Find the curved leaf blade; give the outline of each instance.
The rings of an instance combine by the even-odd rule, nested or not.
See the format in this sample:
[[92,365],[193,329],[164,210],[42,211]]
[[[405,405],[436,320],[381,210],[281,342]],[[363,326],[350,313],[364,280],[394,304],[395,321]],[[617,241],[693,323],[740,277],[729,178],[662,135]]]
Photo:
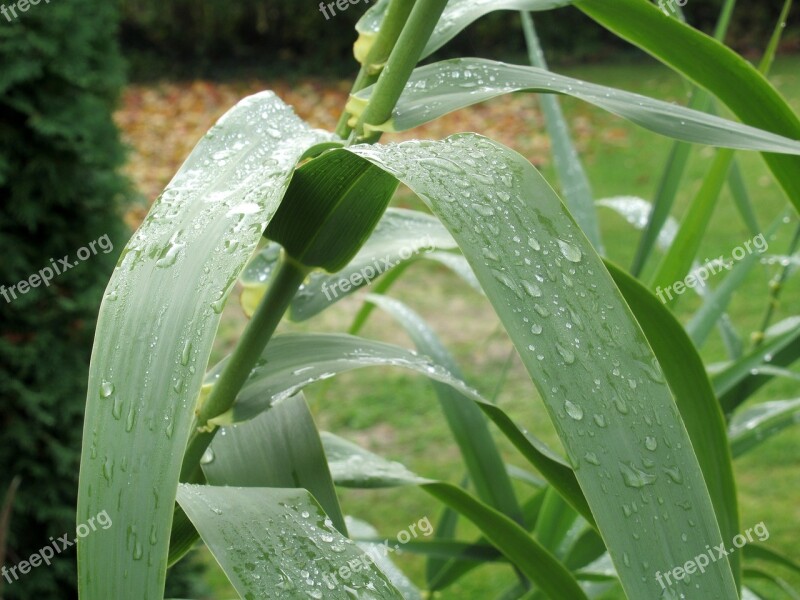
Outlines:
[[79,585],[82,598],[90,600],[158,598],[162,597],[176,488],[197,398],[222,308],[242,268],[255,249],[266,224],[277,209],[298,158],[310,147],[331,137],[309,128],[271,92],[246,98],[224,116],[198,144],[127,245],[112,276],[100,311],[89,379],[77,517],[79,522],[106,509],[122,526],[79,540]]
[[[483,137],[466,133],[440,142],[411,142],[387,146],[355,146],[348,149],[394,174],[429,205],[456,239],[514,343],[549,412],[619,572],[626,594],[634,598],[659,596],[661,587],[641,564],[672,564],[687,548],[677,524],[684,524],[696,545],[723,541],[705,482],[681,416],[651,348],[602,263],[547,182],[523,157]],[[692,592],[712,598],[735,597],[737,591],[728,562],[719,562],[700,579],[692,579]],[[669,532],[651,528],[663,518],[674,524]],[[468,185],[472,196],[466,200],[454,178]],[[613,498],[607,492],[606,479],[616,480]],[[627,517],[622,507],[639,507]],[[637,528],[639,540],[629,534],[631,527]],[[659,535],[659,544],[653,545],[651,535]]]
[[[662,62],[710,92],[727,105],[744,123],[768,131],[779,133],[793,139],[800,139],[800,120],[788,103],[759,71],[743,58],[720,42],[664,14],[654,5],[644,0],[620,0],[610,3],[605,0],[577,0],[574,5],[606,28],[641,48]],[[800,161],[797,157],[772,154],[764,154],[765,160],[796,210],[800,210]]]
[[[534,67],[509,64],[477,58],[465,58],[438,62],[415,69],[396,106],[391,120],[375,129],[390,131],[403,131],[431,121],[447,113],[493,98],[517,91],[527,91],[568,95],[594,105],[656,133],[684,141],[728,148],[800,155],[800,141],[715,116],[644,96],[585,82]],[[369,87],[355,95],[360,100],[368,100],[374,88]]]

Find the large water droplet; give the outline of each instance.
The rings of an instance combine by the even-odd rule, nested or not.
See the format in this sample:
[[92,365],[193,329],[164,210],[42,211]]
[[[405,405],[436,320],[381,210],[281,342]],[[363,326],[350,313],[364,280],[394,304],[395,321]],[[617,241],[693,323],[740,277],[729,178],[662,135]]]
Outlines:
[[582,257],[582,253],[580,249],[576,246],[569,242],[559,239],[557,241],[561,252],[564,257],[569,261],[575,263],[579,263]]
[[646,472],[633,465],[632,463],[624,463],[620,462],[619,466],[625,485],[629,487],[638,488],[653,484],[656,480],[656,476]]
[[208,464],[214,461],[215,457],[213,450],[211,448],[207,448],[204,453],[200,461],[200,464]]
[[101,398],[108,398],[114,393],[115,389],[114,384],[108,381],[104,380],[101,384],[99,393]]
[[572,419],[577,420],[582,420],[584,415],[584,410],[579,406],[566,399],[564,407],[566,412]]
[[651,436],[647,436],[645,439],[645,446],[648,450],[653,451],[657,450],[657,446],[658,444],[656,438]]
[[556,348],[559,354],[562,358],[566,364],[573,364],[575,361],[575,356],[574,352],[558,343],[555,344]]

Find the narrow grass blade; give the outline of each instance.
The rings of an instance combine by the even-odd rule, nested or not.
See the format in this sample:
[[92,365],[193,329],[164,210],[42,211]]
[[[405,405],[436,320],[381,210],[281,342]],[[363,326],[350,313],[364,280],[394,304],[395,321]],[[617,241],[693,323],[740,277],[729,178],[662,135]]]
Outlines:
[[[674,283],[682,281],[691,268],[703,240],[721,191],[726,181],[734,153],[730,150],[719,150],[698,192],[692,201],[675,238],[667,253],[662,259],[651,280],[650,288],[654,290],[670,290]],[[669,294],[668,304],[674,304],[680,296]]]
[[[452,434],[458,445],[467,468],[470,480],[481,500],[517,522],[522,523],[522,513],[501,456],[489,430],[486,417],[475,404],[468,402],[451,386],[431,381]],[[402,302],[386,296],[370,295],[368,301],[378,306],[400,323],[411,338],[419,352],[431,358],[459,379],[464,379],[453,358],[433,331],[423,319]]]
[[[644,0],[620,0],[610,3],[605,0],[578,0],[574,5],[602,25],[621,37],[638,46],[656,58],[710,92],[727,105],[744,123],[768,131],[776,132],[793,139],[800,139],[800,120],[787,102],[758,70],[743,58],[716,40],[664,14],[654,5]],[[800,158],[765,153],[765,160],[796,210],[800,209]]]
[[[270,600],[277,597],[303,597],[345,600],[352,599],[352,591],[380,599],[403,600],[402,596],[371,560],[364,560],[365,554],[356,544],[339,533],[308,491],[297,489],[249,488],[203,486],[181,484],[176,498],[198,530],[202,538],[240,596],[249,600]],[[341,568],[352,562],[358,569],[349,569],[350,575],[345,582],[337,578]]]
[[795,400],[773,401],[760,404],[736,414],[731,421],[729,431],[731,450],[734,458],[741,456],[785,429],[800,422],[800,399]]
[[[631,121],[644,128],[666,136],[685,141],[728,148],[800,155],[800,141],[673,104],[617,89],[589,83],[533,67],[509,64],[477,58],[465,58],[444,61],[417,68],[413,73],[388,122],[374,128],[383,131],[403,131],[431,121],[447,113],[493,98],[517,91],[564,94],[584,101]],[[368,100],[374,88],[369,87],[355,95],[360,100]],[[776,157],[788,160],[800,160],[792,157]]]
[[[730,413],[752,393],[772,377],[768,375],[752,375],[751,371],[767,363],[774,365],[783,366],[790,364],[800,356],[800,324],[796,324],[787,331],[776,336],[728,366],[723,370],[712,377],[712,381],[714,388],[724,412]],[[748,394],[742,394],[743,388],[747,390]]]
[[[645,337],[601,261],[549,185],[523,157],[487,139],[465,133],[440,142],[412,142],[388,146],[355,146],[347,149],[392,172],[427,203],[456,239],[515,345],[546,406],[620,574],[629,598],[655,597],[663,591],[647,565],[670,565],[689,548],[722,541],[712,502],[693,447],[661,369]],[[728,562],[717,561],[702,579],[692,579],[692,594],[723,598],[734,597],[737,592]],[[659,545],[651,544],[652,523],[670,520],[672,529],[659,531]],[[462,181],[470,187],[469,199],[453,181]],[[635,503],[639,510],[627,517],[622,507]],[[613,482],[615,495],[608,495],[609,482]]]
[[412,473],[398,463],[390,462],[343,439],[327,434],[323,439],[336,485],[377,488],[401,485],[416,485],[435,498],[456,510],[480,529],[481,533],[523,573],[554,598],[586,599],[585,595],[571,573],[565,569],[561,563],[518,524],[473,497],[457,486],[422,478]]
[[[598,220],[593,201],[593,196],[589,180],[570,135],[569,129],[557,98],[550,94],[544,94],[539,96],[544,116],[546,128],[551,141],[554,164],[561,186],[562,195],[575,220],[600,254],[604,254]],[[549,70],[536,32],[533,20],[529,12],[523,12],[521,17],[531,65],[540,69]]]
[[210,485],[241,487],[304,488],[314,496],[340,533],[347,536],[347,530],[316,426],[302,394],[298,394],[274,406],[251,421],[224,428],[216,435],[205,458],[200,464]]
[[246,98],[221,119],[199,143],[123,251],[104,298],[99,317],[89,379],[77,517],[79,523],[105,509],[120,526],[78,541],[79,585],[83,600],[161,598],[163,591],[173,510],[180,468],[203,375],[224,303],[282,198],[297,160],[308,148],[330,137],[308,127],[271,92]]
[[775,233],[782,222],[780,217],[769,229],[765,234],[759,234],[761,240],[765,242],[764,248],[759,252],[752,252],[743,257],[731,270],[719,286],[704,297],[702,306],[694,314],[687,325],[686,330],[697,348],[702,347],[714,327],[720,320],[727,309],[734,293],[743,285],[745,279],[759,262],[767,248],[766,239],[772,240]]

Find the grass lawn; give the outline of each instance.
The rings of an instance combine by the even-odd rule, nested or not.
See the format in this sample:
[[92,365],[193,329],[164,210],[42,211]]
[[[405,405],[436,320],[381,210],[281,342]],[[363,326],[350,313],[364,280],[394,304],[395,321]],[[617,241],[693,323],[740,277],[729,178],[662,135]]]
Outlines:
[[[343,376],[308,389],[307,397],[320,427],[349,438],[428,477],[458,482],[465,471],[428,382],[397,370],[373,369]],[[392,292],[426,317],[456,356],[470,382],[490,397],[498,390],[497,401],[522,425],[557,448],[561,448],[540,399],[487,302],[446,271],[423,261],[412,267]],[[672,142],[577,101],[564,98],[563,105],[585,163],[597,198],[630,195],[651,199]],[[763,521],[770,532],[769,543],[797,560],[800,555],[800,430],[784,432],[735,463],[743,530]],[[464,129],[498,137],[531,159],[554,183],[541,117],[534,96],[520,94],[454,115],[436,130],[413,134],[439,137]],[[427,515],[434,522],[441,507],[420,491],[411,488],[391,491],[341,492],[344,511],[374,524],[387,538]],[[569,68],[565,74],[683,104],[687,94],[681,79],[654,62]],[[717,208],[711,228],[703,242],[701,257],[729,256],[733,249],[752,237],[737,212],[726,189]],[[763,228],[781,212],[785,201],[759,156],[741,152],[738,157]],[[768,282],[776,267],[757,268],[734,299],[729,316],[746,340],[764,315]],[[510,568],[481,567],[439,596],[444,599],[495,597],[514,580]],[[621,265],[630,265],[639,235],[615,213],[599,209],[608,256]],[[282,325],[283,330],[345,331],[360,303],[353,297],[307,323]],[[704,177],[715,151],[699,146],[693,152],[674,214],[679,218]],[[786,58],[776,61],[771,80],[800,113],[800,58]],[[410,342],[390,320],[376,313],[363,335],[410,346]],[[216,354],[221,355],[240,332],[244,320],[237,305],[227,307]],[[765,386],[752,402],[800,397],[798,382],[784,379]],[[785,289],[775,320],[797,313],[800,306],[800,278],[795,277]],[[725,359],[723,344],[715,332],[701,351],[707,363]],[[405,571],[421,584],[425,567],[420,559],[405,554],[397,559]],[[208,573],[218,599],[235,597],[218,569]],[[699,303],[687,293],[677,306],[677,313],[684,323]],[[779,254],[786,245],[793,225],[784,225],[768,252]],[[402,192],[394,202],[399,206],[421,207],[417,200]],[[526,466],[508,444],[501,444],[509,463]],[[764,584],[758,588],[769,598],[783,597]],[[464,524],[459,531],[469,540],[475,531]],[[800,587],[800,579],[784,571],[779,572]],[[720,284],[721,275],[710,284]]]

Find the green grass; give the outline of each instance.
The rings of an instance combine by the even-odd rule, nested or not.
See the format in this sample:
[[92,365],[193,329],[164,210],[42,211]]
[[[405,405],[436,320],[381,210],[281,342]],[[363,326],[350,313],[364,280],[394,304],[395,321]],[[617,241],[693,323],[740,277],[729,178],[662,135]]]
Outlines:
[[[307,396],[320,428],[336,432],[392,459],[398,460],[425,476],[459,482],[464,470],[429,383],[398,371],[381,369],[353,373],[308,389]],[[561,448],[535,390],[487,302],[442,268],[421,262],[410,269],[392,293],[425,316],[454,353],[470,382],[490,397],[497,388],[509,355],[513,359],[497,400],[522,425],[557,448]],[[562,100],[569,123],[588,131],[576,135],[597,198],[630,194],[650,200],[672,142],[579,102],[570,99]],[[796,428],[781,434],[735,464],[743,530],[763,521],[770,531],[769,544],[795,557],[800,509],[797,503],[797,484],[800,471],[800,434]],[[437,518],[441,507],[416,488],[387,491],[342,491],[343,510],[378,526],[387,538],[423,517]],[[686,100],[686,88],[679,78],[655,62],[576,67],[568,75],[680,103]],[[701,257],[727,255],[751,236],[739,216],[726,189],[702,246]],[[738,156],[762,226],[770,222],[786,204],[759,156],[740,152]],[[729,314],[745,340],[762,320],[771,268],[757,268],[735,297]],[[514,580],[510,568],[482,567],[439,596],[444,599],[494,597]],[[610,259],[627,267],[633,258],[639,235],[616,214],[600,208],[602,230]],[[673,215],[680,216],[698,188],[714,154],[712,148],[695,148]],[[306,324],[286,325],[283,329],[345,331],[360,303],[352,298]],[[800,57],[777,60],[771,80],[800,112]],[[410,346],[410,342],[388,318],[376,313],[363,334]],[[752,402],[800,396],[797,383],[784,380],[766,385]],[[800,278],[794,277],[784,291],[776,320],[789,316],[800,306]],[[234,306],[222,324],[220,353],[234,341],[243,324],[240,311]],[[725,359],[722,341],[715,333],[701,351],[707,363]],[[406,555],[398,561],[413,579],[421,583],[425,567],[420,559]],[[208,573],[217,598],[235,597],[217,568]],[[687,292],[676,311],[684,324],[699,302]],[[788,240],[790,227],[784,227],[768,252],[780,253]],[[500,442],[509,463],[526,466],[507,443]],[[416,199],[401,194],[395,204],[420,208]],[[555,181],[551,164],[539,165],[549,181]],[[467,540],[474,535],[474,530],[463,523],[460,531]],[[767,598],[780,597],[773,588],[759,586]],[[519,123],[521,133],[539,126],[535,123]],[[800,579],[780,570],[780,574],[799,586]]]

